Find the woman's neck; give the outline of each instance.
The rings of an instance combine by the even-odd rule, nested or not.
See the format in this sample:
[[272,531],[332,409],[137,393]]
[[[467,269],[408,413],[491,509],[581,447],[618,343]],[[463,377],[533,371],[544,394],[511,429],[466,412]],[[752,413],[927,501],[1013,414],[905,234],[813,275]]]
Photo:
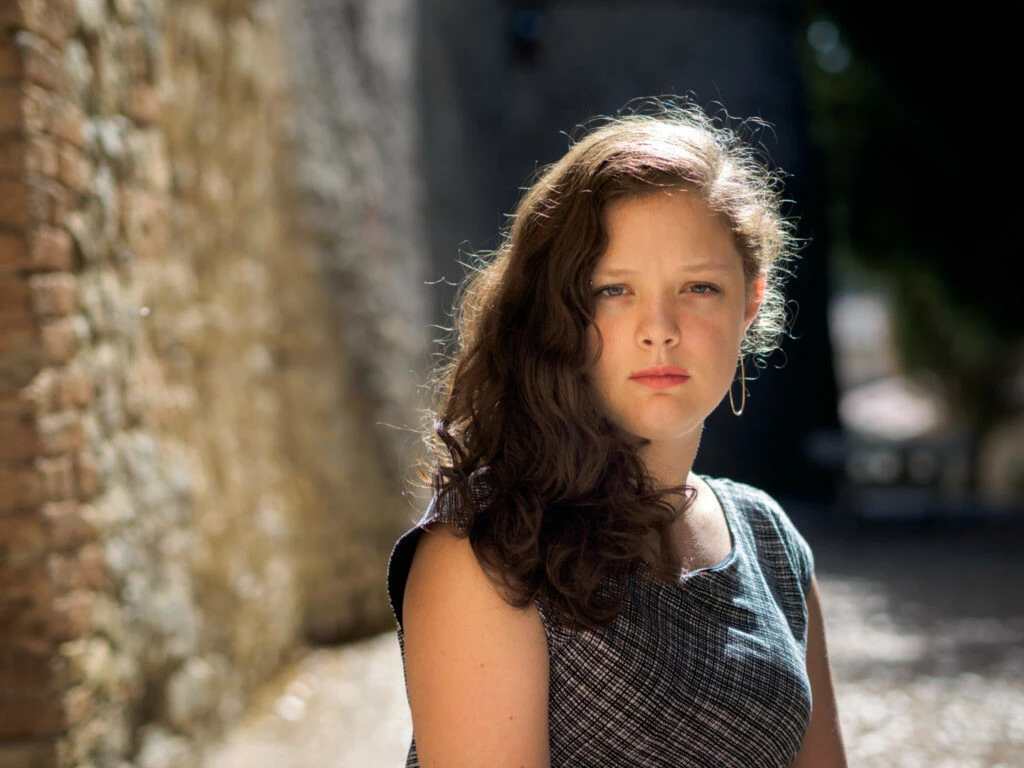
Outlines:
[[661,488],[693,483],[692,468],[696,455],[700,436],[695,440],[688,440],[653,442],[641,450],[640,454],[649,474],[654,478],[657,487]]

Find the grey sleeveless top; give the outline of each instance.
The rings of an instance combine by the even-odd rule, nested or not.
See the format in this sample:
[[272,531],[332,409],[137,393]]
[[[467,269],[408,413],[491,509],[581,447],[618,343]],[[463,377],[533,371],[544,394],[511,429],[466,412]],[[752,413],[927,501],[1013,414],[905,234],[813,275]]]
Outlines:
[[[719,564],[685,573],[674,583],[661,582],[643,564],[627,574],[627,595],[618,618],[598,630],[571,630],[551,618],[537,602],[547,636],[550,665],[549,696],[549,737],[552,768],[780,768],[789,764],[798,752],[811,714],[811,689],[806,671],[807,593],[815,566],[811,549],[776,501],[763,491],[725,479],[705,478],[721,503],[732,538],[733,549]],[[407,575],[422,529],[439,519],[459,525],[458,515],[432,504],[419,523],[396,542],[388,566],[388,589],[403,655],[402,604]],[[414,736],[406,766],[419,766]]]

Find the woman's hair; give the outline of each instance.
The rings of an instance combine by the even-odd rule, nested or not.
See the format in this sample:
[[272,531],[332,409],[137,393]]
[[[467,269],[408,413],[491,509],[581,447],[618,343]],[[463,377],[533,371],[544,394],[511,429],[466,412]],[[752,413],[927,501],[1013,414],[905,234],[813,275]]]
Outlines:
[[603,212],[611,202],[640,197],[661,190],[686,190],[696,194],[729,225],[743,260],[747,284],[763,273],[767,284],[761,309],[743,339],[742,352],[762,357],[773,350],[786,322],[781,284],[794,250],[792,224],[781,214],[781,181],[727,125],[711,119],[697,105],[650,100],[623,116],[605,119],[576,141],[562,159],[542,171],[520,200],[497,250],[476,264],[459,290],[449,355],[432,380],[436,400],[424,423],[428,455],[418,467],[419,480],[431,483],[435,507],[448,510],[488,572],[503,584],[507,601],[523,608],[536,598],[567,623],[594,627],[613,619],[621,608],[624,581],[614,579],[640,563],[651,533],[660,541],[662,566],[654,571],[666,578],[678,569],[668,545],[668,530],[677,513],[668,497],[693,494],[685,485],[657,490],[637,451],[648,442],[626,433],[607,419],[588,386],[588,327],[593,323],[590,277],[608,242]]

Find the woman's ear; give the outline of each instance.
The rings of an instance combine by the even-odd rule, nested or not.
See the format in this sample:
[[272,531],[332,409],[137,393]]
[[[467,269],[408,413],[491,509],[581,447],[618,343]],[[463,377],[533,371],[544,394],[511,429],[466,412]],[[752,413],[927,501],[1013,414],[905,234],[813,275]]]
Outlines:
[[749,328],[761,306],[766,288],[766,275],[762,272],[749,286],[747,292],[747,299],[745,311],[745,317],[744,332]]

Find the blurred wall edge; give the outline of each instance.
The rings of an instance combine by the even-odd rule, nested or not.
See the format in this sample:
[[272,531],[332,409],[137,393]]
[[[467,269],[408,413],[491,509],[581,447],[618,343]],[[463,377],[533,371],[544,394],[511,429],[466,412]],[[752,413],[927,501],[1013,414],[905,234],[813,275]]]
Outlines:
[[398,428],[415,424],[425,318],[412,91],[412,0],[189,0],[0,0],[0,765],[194,767],[205,744],[242,712],[255,691],[306,638],[335,641],[392,625],[382,580],[389,546],[414,513],[401,495],[401,477],[415,441]]

